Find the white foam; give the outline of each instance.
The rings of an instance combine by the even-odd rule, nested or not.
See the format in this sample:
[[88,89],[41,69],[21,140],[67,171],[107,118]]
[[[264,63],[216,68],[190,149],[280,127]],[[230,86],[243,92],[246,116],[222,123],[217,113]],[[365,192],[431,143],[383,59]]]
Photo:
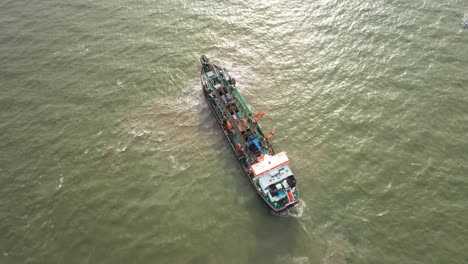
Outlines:
[[150,132],[145,130],[145,129],[138,127],[134,127],[136,128],[133,128],[131,132],[129,133],[135,136],[133,137],[140,137],[146,134],[149,134]]
[[389,190],[390,190],[390,189],[392,186],[392,182],[390,182],[387,186],[384,191],[385,192]]
[[285,217],[302,218],[303,215],[307,206],[305,202],[304,202],[301,198],[299,202],[296,206],[289,208],[286,210],[282,212],[278,213],[272,213],[278,216]]
[[171,155],[169,155],[168,159],[172,168],[175,169],[177,166],[178,162],[175,156]]
[[310,263],[309,258],[306,256],[293,256],[288,254],[288,255],[278,257],[275,263],[279,263],[296,264],[303,264]]
[[123,146],[125,147],[119,148],[117,146],[116,151],[120,153],[122,152],[125,152],[127,150],[127,146]]
[[301,198],[300,201],[295,207],[289,208],[288,212],[288,216],[296,218],[302,218],[303,215],[307,206],[305,202]]
[[388,210],[385,210],[385,211],[377,214],[377,216],[382,216],[388,213]]
[[58,189],[62,188],[63,184],[62,186],[64,180],[63,175],[64,174],[59,175],[61,176],[59,179],[59,184],[57,189]]

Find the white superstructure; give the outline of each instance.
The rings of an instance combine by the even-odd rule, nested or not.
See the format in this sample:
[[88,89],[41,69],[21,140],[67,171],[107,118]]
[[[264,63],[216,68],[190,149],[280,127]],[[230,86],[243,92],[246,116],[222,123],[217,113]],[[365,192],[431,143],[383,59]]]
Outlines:
[[264,156],[263,160],[259,162],[254,164],[250,167],[255,176],[257,177],[263,174],[264,173],[284,165],[288,164],[290,161],[286,154],[287,153],[283,151],[273,156],[267,154],[265,155]]

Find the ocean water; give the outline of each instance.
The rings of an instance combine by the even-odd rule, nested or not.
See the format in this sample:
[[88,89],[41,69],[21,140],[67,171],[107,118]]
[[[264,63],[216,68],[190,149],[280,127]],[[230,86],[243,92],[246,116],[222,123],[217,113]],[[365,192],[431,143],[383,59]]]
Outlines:
[[[468,263],[468,38],[468,30],[462,30],[461,22],[468,13],[468,2],[459,0],[323,1],[246,0],[242,1],[130,0],[109,1],[69,0],[19,1],[4,0],[0,7],[0,263],[318,263],[329,264],[364,263]],[[239,90],[252,109],[268,113],[261,123],[266,132],[274,128],[277,134],[273,142],[276,149],[288,151],[302,196],[300,207],[286,216],[274,216],[263,204],[247,181],[202,96],[199,80],[199,57],[205,53],[214,62],[227,68],[237,81]]]

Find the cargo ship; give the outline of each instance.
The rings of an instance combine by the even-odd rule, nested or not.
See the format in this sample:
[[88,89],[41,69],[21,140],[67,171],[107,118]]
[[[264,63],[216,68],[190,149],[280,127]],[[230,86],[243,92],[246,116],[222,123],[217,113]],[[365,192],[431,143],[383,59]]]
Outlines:
[[211,63],[206,56],[202,54],[200,61],[202,65],[201,72],[201,84],[206,101],[215,117],[239,162],[243,171],[258,194],[266,204],[276,213],[282,212],[299,203],[299,193],[295,177],[289,165],[290,161],[285,151],[276,153],[270,140],[276,135],[274,131],[265,134],[258,123],[265,114],[263,110],[253,114],[236,87],[236,80],[229,75],[226,69]]

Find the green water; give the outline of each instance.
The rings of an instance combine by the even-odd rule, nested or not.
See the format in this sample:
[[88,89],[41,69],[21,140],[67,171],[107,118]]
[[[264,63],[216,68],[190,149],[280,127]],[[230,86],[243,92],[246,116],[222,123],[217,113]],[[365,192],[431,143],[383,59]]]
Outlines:
[[[46,0],[42,1],[4,0],[0,8],[0,263],[389,263],[468,263],[468,30],[461,30],[460,22],[468,11],[468,2],[455,0],[329,1],[190,1],[184,0],[132,1]],[[272,215],[258,197],[243,174],[201,94],[198,57],[205,53],[215,62],[228,68],[237,81],[241,93],[253,110],[265,109],[267,116],[261,121],[264,130],[276,129],[275,149],[288,151],[299,184],[302,202],[296,213],[281,217]]]

